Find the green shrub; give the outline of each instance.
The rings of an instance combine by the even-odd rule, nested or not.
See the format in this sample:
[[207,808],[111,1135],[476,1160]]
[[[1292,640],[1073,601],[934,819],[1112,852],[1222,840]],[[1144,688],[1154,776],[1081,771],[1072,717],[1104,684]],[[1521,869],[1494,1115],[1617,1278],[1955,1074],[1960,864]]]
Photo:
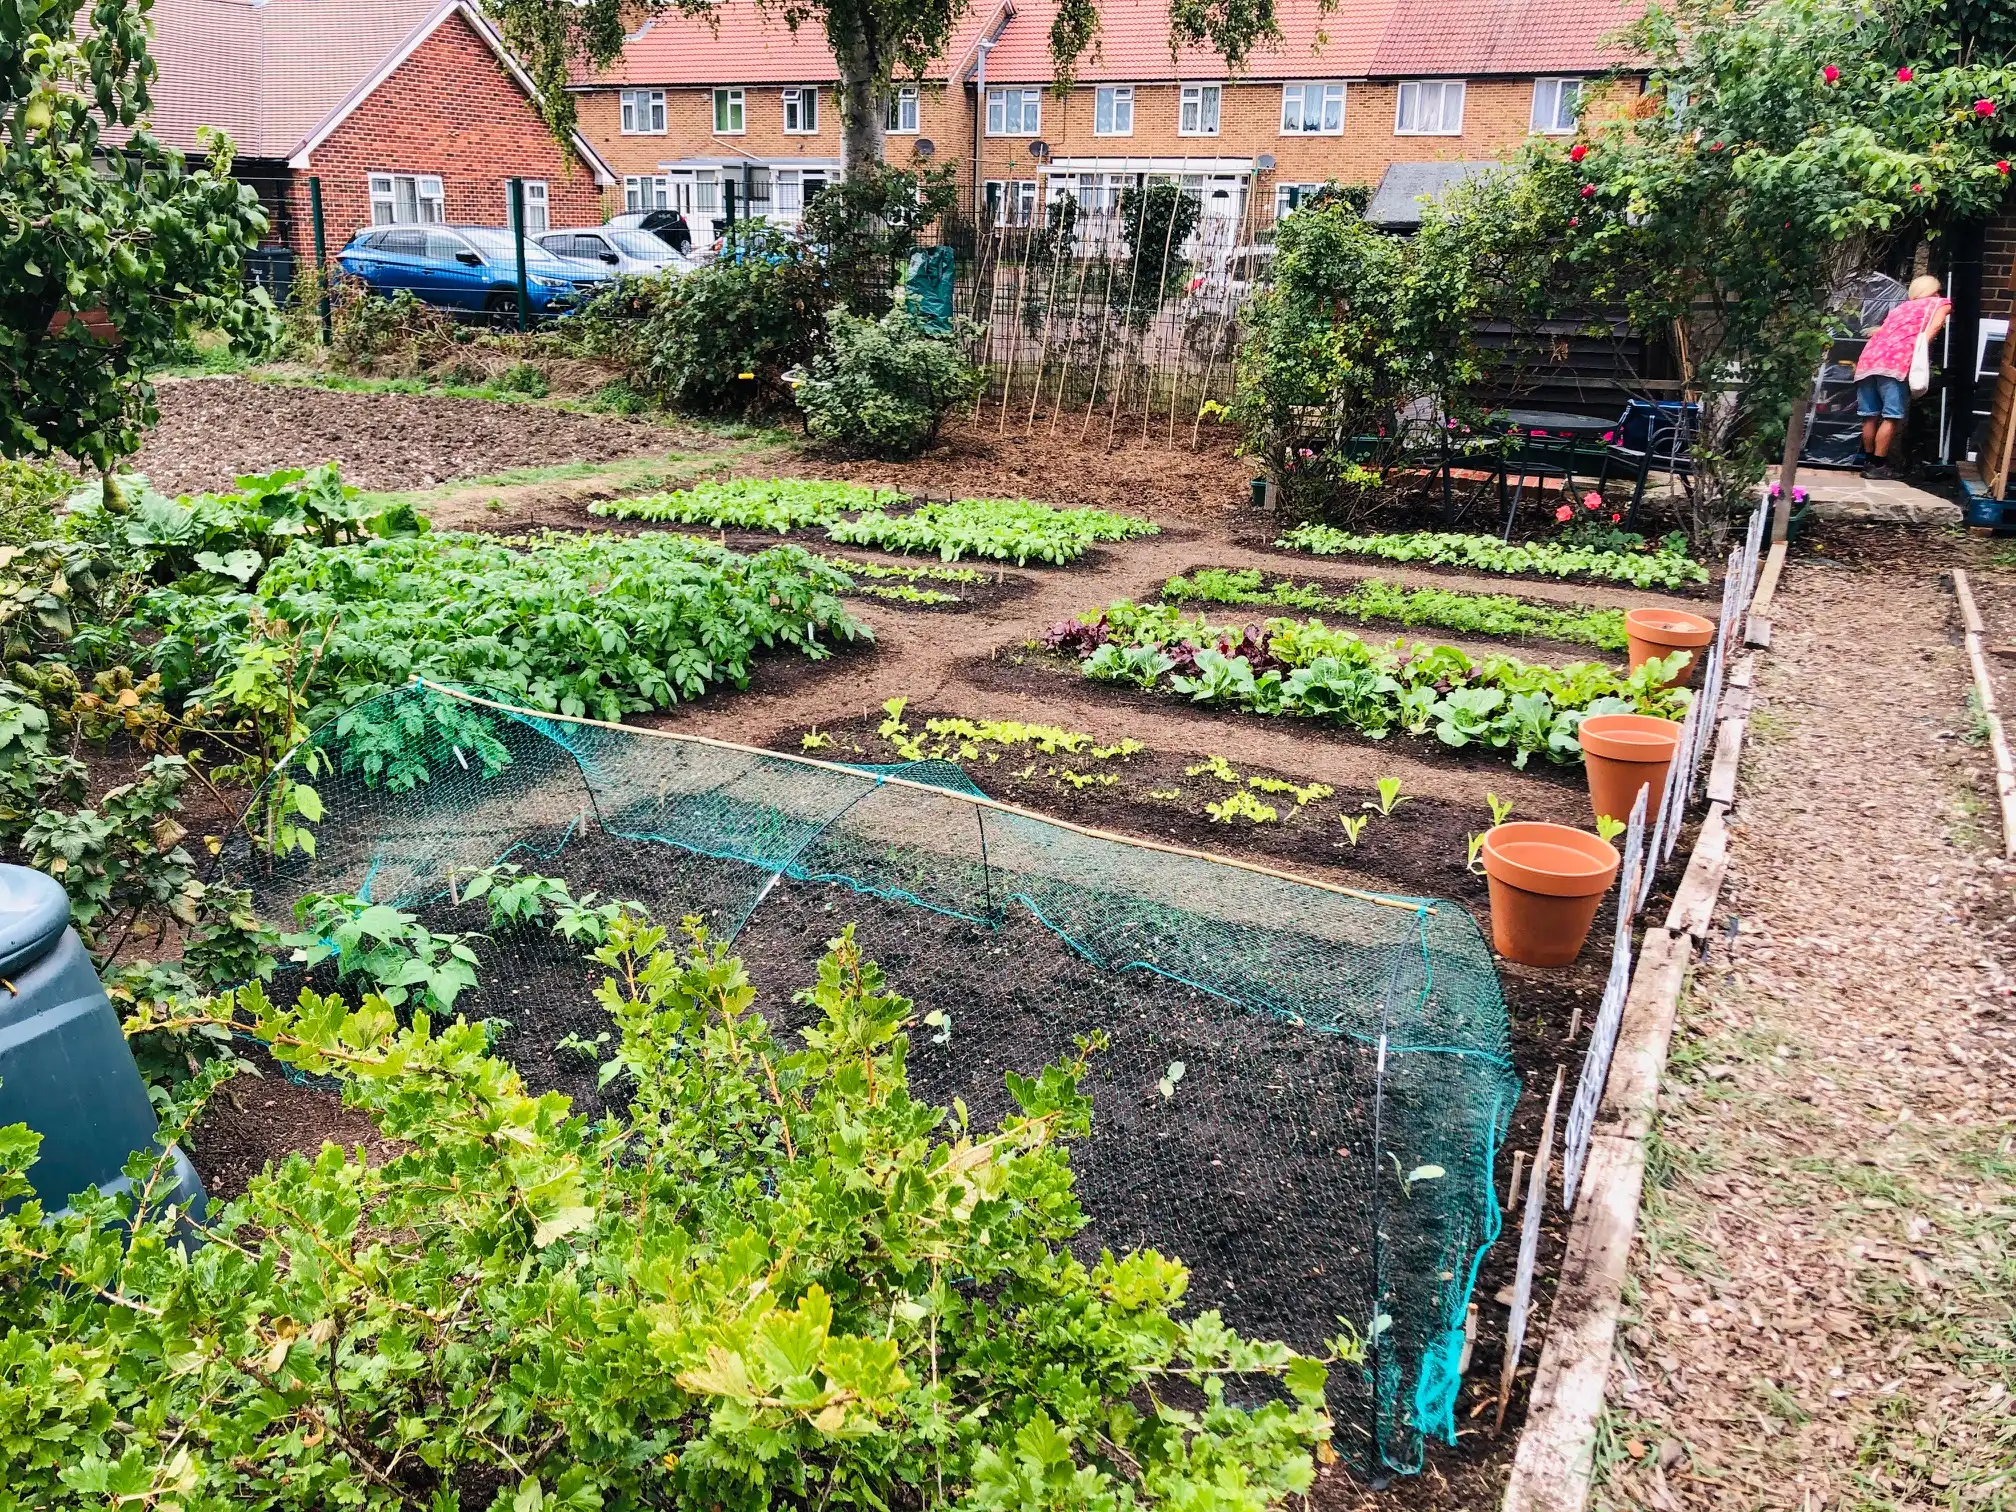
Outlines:
[[22,460],[0,459],[0,546],[19,545],[49,537],[54,531],[53,509],[77,483],[67,470],[54,464]]
[[950,338],[931,332],[901,308],[876,321],[855,318],[835,309],[830,316],[828,346],[814,360],[796,395],[811,435],[845,449],[887,457],[911,457],[931,443],[946,412],[974,398],[983,379],[961,354],[957,332]]
[[676,406],[697,411],[752,413],[779,406],[789,398],[784,374],[810,361],[823,333],[828,296],[823,265],[813,248],[775,228],[758,225],[739,231],[714,261],[685,275],[650,297],[636,333],[633,383]]
[[[594,955],[616,1043],[599,1076],[628,1082],[628,1106],[591,1126],[556,1092],[534,1097],[489,1048],[495,1027],[415,1013],[406,1028],[382,997],[356,1008],[309,992],[281,1011],[255,985],[210,1007],[208,1022],[257,1034],[295,1072],[334,1076],[397,1151],[375,1165],[335,1144],[266,1169],[195,1238],[159,1207],[166,1157],[135,1157],[134,1199],[89,1191],[58,1219],[32,1199],[0,1219],[0,1366],[10,1425],[0,1444],[0,1502],[61,1512],[110,1506],[507,1509],[964,1507],[972,1512],[1131,1507],[1261,1512],[1307,1493],[1331,1424],[1323,1404],[1327,1362],[1234,1335],[1215,1309],[1184,1315],[1187,1269],[1150,1250],[1078,1258],[1071,1243],[1084,1224],[1066,1144],[1088,1132],[1087,1041],[1065,1063],[1006,1075],[1013,1106],[996,1129],[912,1098],[905,1071],[912,1012],[844,930],[805,995],[816,1022],[789,1045],[760,1017],[743,964],[697,932],[688,951],[626,914]],[[22,1198],[41,1137],[18,1125],[0,1131],[0,1202]],[[1362,1369],[1365,1344],[1346,1327],[1329,1354]]]

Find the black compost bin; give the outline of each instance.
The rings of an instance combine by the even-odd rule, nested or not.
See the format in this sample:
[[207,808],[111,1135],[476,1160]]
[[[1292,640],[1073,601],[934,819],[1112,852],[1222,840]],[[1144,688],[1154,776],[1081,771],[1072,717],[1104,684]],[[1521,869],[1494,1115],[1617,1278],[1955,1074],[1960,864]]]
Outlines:
[[[123,1169],[133,1152],[155,1145],[158,1123],[116,1014],[69,919],[69,899],[56,880],[28,868],[0,864],[0,1125],[22,1123],[44,1136],[39,1158],[27,1173],[37,1196],[50,1212],[65,1208],[73,1195],[93,1187],[120,1189],[130,1184]],[[174,1150],[175,1192],[157,1194],[158,1203],[176,1202],[200,1220],[206,1198],[199,1178],[182,1151]]]

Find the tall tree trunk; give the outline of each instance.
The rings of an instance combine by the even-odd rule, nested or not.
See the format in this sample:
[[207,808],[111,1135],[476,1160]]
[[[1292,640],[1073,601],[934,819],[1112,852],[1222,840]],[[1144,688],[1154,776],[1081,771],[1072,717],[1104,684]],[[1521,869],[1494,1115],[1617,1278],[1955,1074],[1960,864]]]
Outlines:
[[872,40],[859,38],[833,44],[840,78],[839,97],[842,135],[843,171],[850,180],[872,166],[879,166],[884,159],[885,141],[884,103],[878,96],[879,60]]

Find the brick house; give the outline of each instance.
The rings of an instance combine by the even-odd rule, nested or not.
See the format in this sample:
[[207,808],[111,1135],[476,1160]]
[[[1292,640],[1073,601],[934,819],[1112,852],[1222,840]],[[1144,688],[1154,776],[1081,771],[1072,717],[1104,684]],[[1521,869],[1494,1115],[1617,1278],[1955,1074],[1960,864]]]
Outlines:
[[[1586,88],[1636,95],[1636,81],[1598,83],[1624,60],[1610,39],[1637,11],[1637,0],[1363,0],[1325,14],[1312,0],[1284,0],[1278,9],[1282,40],[1253,54],[1236,78],[1208,48],[1171,53],[1165,6],[1107,7],[1097,49],[1081,61],[1073,89],[1057,94],[1047,38],[1055,8],[1044,0],[999,0],[970,9],[939,63],[888,103],[888,159],[900,164],[920,155],[955,167],[970,208],[1000,224],[1027,224],[1049,200],[1070,194],[1093,216],[1112,209],[1122,188],[1147,178],[1180,181],[1201,198],[1208,229],[1266,224],[1327,179],[1377,186],[1393,163],[1485,161],[1513,147],[1531,131],[1572,131],[1576,101]],[[582,130],[624,178],[627,204],[669,203],[718,215],[724,178],[760,190],[758,208],[786,218],[840,166],[832,57],[812,26],[794,34],[748,0],[725,0],[712,22],[664,17],[639,27],[613,69],[576,83]]]
[[614,174],[583,137],[559,144],[536,109],[533,83],[471,0],[157,0],[151,11],[158,76],[151,119],[156,134],[171,146],[199,152],[202,127],[223,129],[237,148],[233,175],[257,188],[272,220],[269,241],[304,259],[314,256],[310,179],[320,180],[326,245],[331,253],[367,224],[394,222],[506,225],[510,179],[526,180],[527,227],[600,222]]
[[[612,68],[574,86],[581,129],[620,177],[624,209],[675,208],[702,222],[724,214],[729,200],[779,220],[792,220],[813,195],[840,176],[842,152],[836,97],[838,70],[816,23],[793,30],[748,0],[727,0],[707,19],[666,13],[641,24]],[[972,89],[961,85],[987,40],[999,33],[1014,11],[1004,0],[979,0],[964,16],[941,62],[917,80],[900,84],[886,103],[887,157],[893,163],[959,162],[972,133]]]

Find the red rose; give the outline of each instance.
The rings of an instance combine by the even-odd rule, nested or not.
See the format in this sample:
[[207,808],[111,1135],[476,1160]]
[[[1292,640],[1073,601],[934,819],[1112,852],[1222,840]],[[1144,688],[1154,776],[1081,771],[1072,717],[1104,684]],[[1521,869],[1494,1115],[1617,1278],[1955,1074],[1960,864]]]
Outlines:
[[1977,117],[1986,118],[1994,116],[1996,112],[1996,107],[1993,100],[1984,98],[1976,101],[1973,108]]
[[1902,83],[1910,83],[1914,77],[1913,71],[1909,66],[1899,67],[1896,73],[1897,80]]
[[1585,184],[1580,191],[1581,197],[1585,199],[1593,197],[1597,192],[1595,184]]
[[1607,431],[1602,434],[1602,439],[1606,444],[1614,441],[1615,435],[1615,431]]
[[1826,82],[1830,84],[1837,82],[1841,72],[1838,67],[1830,63],[1823,68],[1823,76]]
[[1570,150],[1569,155],[1571,162],[1579,163],[1587,156],[1589,149],[1587,144],[1578,143]]
[[1564,503],[1555,510],[1555,518],[1561,522],[1565,522],[1572,518],[1572,508]]
[[1998,172],[2005,175],[2009,174],[2011,170],[2011,164],[2006,160],[2001,160],[1996,164]]
[[1614,512],[1610,515],[1610,519],[1613,524],[1620,522],[1622,517],[1621,512]]
[[1915,183],[1910,186],[1910,192],[1914,194],[1919,194],[1923,192],[1923,184]]
[[1568,224],[1570,228],[1574,228],[1579,227],[1580,221],[1578,216],[1570,218]]
[[1724,144],[1720,141],[1716,141],[1711,144],[1710,149],[1712,151],[1718,152],[1722,150]]

